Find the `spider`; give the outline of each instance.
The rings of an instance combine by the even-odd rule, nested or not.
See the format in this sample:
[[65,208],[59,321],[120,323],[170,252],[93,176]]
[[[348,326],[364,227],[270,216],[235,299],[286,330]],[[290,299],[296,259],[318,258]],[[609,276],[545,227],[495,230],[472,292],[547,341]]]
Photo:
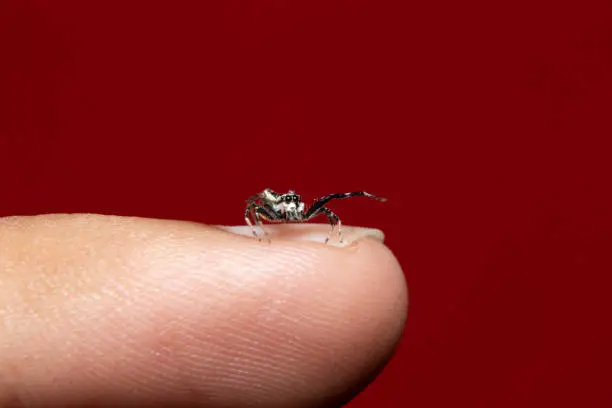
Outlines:
[[316,200],[310,208],[305,208],[305,203],[301,201],[301,196],[290,190],[284,194],[280,194],[270,189],[266,189],[258,194],[251,197],[247,200],[247,205],[245,211],[245,221],[251,228],[254,236],[261,241],[261,237],[258,236],[254,227],[252,220],[262,229],[264,235],[269,243],[270,239],[263,227],[262,219],[270,222],[283,223],[297,223],[306,222],[320,215],[326,215],[329,221],[331,228],[325,242],[327,244],[337,225],[338,236],[339,242],[343,242],[341,227],[341,222],[338,216],[324,205],[334,199],[343,199],[358,196],[364,196],[384,202],[385,198],[378,197],[363,191],[343,193],[336,193],[324,196]]

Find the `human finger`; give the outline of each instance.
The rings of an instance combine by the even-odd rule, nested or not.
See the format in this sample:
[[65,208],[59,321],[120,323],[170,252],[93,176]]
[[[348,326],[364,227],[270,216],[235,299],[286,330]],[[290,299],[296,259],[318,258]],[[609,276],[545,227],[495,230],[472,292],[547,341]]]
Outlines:
[[64,405],[165,405],[301,407],[334,405],[347,398],[387,361],[400,337],[404,323],[407,301],[404,279],[396,259],[380,241],[380,232],[346,228],[346,247],[336,247],[309,241],[328,233],[326,225],[280,226],[269,229],[273,241],[269,244],[219,228],[186,222],[91,215],[49,215],[45,216],[4,218],[0,226],[0,402],[27,406]]

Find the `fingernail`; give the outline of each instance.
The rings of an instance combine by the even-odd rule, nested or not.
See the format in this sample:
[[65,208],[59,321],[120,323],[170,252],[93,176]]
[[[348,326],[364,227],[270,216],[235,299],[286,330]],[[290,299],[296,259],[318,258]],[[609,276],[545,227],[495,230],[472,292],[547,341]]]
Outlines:
[[[268,236],[272,242],[276,239],[296,241],[302,241],[317,242],[323,244],[329,236],[328,245],[341,247],[349,245],[360,239],[367,238],[372,238],[382,243],[384,240],[384,234],[381,230],[370,228],[343,226],[342,229],[343,241],[339,243],[337,231],[333,232],[330,238],[329,229],[329,225],[319,224],[285,224],[281,225],[265,225],[264,229]],[[225,231],[254,238],[251,227],[246,226],[216,226]],[[263,238],[263,231],[257,227],[255,229],[258,235]]]

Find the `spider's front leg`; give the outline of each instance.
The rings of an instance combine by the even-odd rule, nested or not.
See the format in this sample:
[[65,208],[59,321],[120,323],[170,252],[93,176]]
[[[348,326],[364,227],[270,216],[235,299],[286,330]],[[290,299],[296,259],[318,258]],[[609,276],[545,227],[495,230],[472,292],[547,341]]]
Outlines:
[[250,219],[254,219],[253,210],[253,205],[255,204],[249,203],[246,209],[245,208],[244,218],[246,223],[251,229],[253,234],[256,238],[260,239],[258,235],[257,234],[252,221]]
[[333,234],[335,228],[337,225],[338,239],[341,244],[343,242],[342,229],[341,230],[342,224],[340,218],[333,212],[329,209],[325,207],[321,207],[313,214],[309,216],[306,220],[309,220],[313,218],[322,214],[326,215],[329,221],[330,225],[330,230],[328,236],[325,241],[326,245]]
[[[253,235],[260,241],[263,239],[257,234],[252,222],[251,223],[251,219],[253,219],[259,227],[263,233],[263,235],[268,242],[271,242],[269,236],[265,230],[263,225],[262,218],[266,220],[274,220],[278,218],[277,214],[271,212],[267,209],[253,202],[250,202],[247,207],[245,211],[245,220],[247,224],[251,227]],[[250,220],[249,215],[251,218]]]
[[[252,196],[247,199],[247,205],[245,210],[244,217],[246,224],[251,228],[253,235],[261,241],[261,239],[256,232],[253,222],[261,224],[261,221],[257,222],[258,220],[255,215],[257,208],[260,207],[257,202],[258,200],[262,199],[266,192],[266,190],[264,190],[257,194]],[[260,228],[263,230],[260,224]]]

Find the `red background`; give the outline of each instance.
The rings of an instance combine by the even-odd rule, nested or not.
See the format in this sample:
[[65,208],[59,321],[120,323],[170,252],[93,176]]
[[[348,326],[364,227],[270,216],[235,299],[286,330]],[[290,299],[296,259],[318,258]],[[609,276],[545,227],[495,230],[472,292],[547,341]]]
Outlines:
[[349,406],[473,407],[612,406],[609,296],[612,252],[610,149],[602,142],[612,134],[612,15],[610,3],[604,0],[491,2],[487,1],[283,1],[4,1],[0,2],[0,174],[2,215],[54,212],[94,212],[194,220],[210,223],[241,224],[244,198],[266,187],[282,190],[293,188],[308,197],[360,188],[390,198],[386,205],[358,199],[333,205],[345,223],[381,227],[404,268],[410,288],[411,304],[405,337],[388,369]]

